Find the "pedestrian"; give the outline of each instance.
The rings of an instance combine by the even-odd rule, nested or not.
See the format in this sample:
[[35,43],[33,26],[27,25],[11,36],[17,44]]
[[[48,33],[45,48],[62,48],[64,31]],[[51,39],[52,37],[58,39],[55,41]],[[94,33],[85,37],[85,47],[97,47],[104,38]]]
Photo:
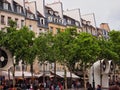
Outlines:
[[89,83],[88,88],[87,90],[93,90],[91,83],[90,85]]
[[109,90],[120,90],[120,87],[117,85],[114,85],[110,86]]
[[97,85],[97,90],[101,90],[101,86],[99,85]]

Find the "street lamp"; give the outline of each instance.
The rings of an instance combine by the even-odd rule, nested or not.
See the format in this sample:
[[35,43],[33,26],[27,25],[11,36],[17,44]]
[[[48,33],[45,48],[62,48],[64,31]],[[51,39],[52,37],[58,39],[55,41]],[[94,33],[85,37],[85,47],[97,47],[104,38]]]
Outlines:
[[22,77],[24,81],[24,61],[22,59]]
[[46,60],[43,64],[43,84],[45,84],[45,78],[47,67],[47,62]]
[[16,56],[13,56],[13,89],[15,86],[15,68],[16,60]]
[[93,71],[92,73],[93,79],[93,90],[95,90],[95,85],[94,74],[94,63],[92,67]]

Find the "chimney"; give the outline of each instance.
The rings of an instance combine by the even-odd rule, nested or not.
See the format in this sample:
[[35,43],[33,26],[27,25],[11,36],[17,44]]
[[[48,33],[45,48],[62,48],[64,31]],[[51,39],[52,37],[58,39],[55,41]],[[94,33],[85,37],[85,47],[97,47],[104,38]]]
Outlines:
[[101,23],[100,26],[100,28],[106,30],[108,32],[110,32],[110,29],[108,23]]

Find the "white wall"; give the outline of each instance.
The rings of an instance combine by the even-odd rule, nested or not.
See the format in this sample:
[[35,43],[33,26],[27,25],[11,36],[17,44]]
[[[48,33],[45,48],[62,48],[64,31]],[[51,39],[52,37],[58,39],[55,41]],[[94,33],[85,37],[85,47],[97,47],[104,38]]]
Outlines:
[[51,4],[47,4],[48,7],[50,7],[55,11],[59,12],[59,16],[63,19],[63,7],[62,2],[55,2]]
[[68,10],[63,12],[63,14],[68,16],[78,21],[79,21],[80,25],[81,26],[82,26],[81,21],[81,16],[80,9],[71,9],[73,10]]

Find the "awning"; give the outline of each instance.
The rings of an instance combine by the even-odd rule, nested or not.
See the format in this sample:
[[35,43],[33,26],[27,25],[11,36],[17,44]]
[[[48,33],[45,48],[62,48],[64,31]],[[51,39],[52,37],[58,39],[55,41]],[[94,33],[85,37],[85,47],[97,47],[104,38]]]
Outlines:
[[[22,75],[24,72],[24,76],[25,78],[30,77],[32,76],[30,72],[25,71],[22,73],[22,71],[15,71],[15,77],[22,77]],[[33,75],[34,77],[34,74]]]
[[[44,75],[42,71],[40,74],[36,74],[33,76],[38,77],[42,77]],[[49,73],[45,73],[45,76],[51,77],[51,74]]]
[[[8,71],[0,71],[0,76],[4,76],[6,78],[4,79],[8,79]],[[9,73],[10,75],[9,74],[11,80],[12,78],[13,80],[12,73]]]
[[[8,71],[2,71],[1,70],[0,75],[5,77],[5,79],[8,79]],[[15,71],[15,77],[18,78],[22,77],[22,71]],[[24,71],[24,78],[28,78],[32,76],[30,72]],[[10,79],[13,79],[13,75],[11,71],[9,74],[10,74]],[[33,75],[34,77],[34,74]]]
[[[57,71],[56,74],[61,77],[64,78],[64,72],[62,71]],[[80,77],[76,75],[73,73],[72,72],[72,78],[80,78]],[[70,74],[70,72],[66,72],[66,77],[69,78],[71,77]],[[52,71],[52,73],[53,73],[53,72]]]

